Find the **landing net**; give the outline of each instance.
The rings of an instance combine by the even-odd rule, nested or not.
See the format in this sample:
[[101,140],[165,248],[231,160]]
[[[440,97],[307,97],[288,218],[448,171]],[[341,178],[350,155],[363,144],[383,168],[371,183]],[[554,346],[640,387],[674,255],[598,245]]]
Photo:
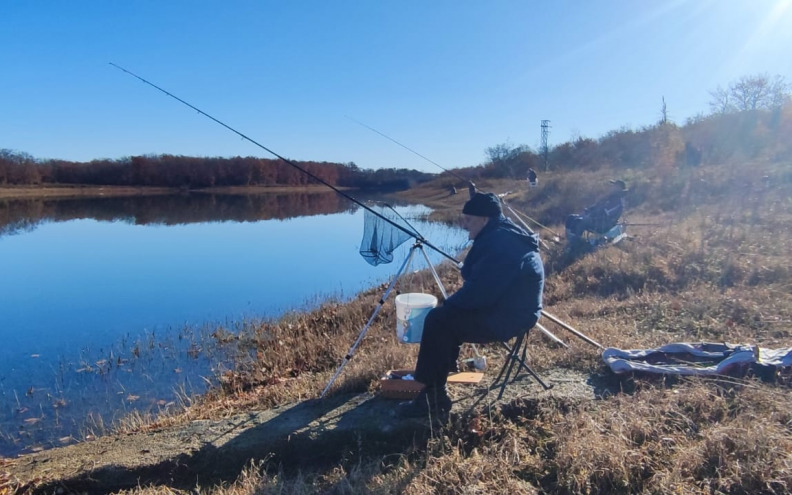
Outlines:
[[378,213],[376,214],[368,210],[364,210],[364,232],[360,247],[360,254],[371,265],[387,264],[393,261],[393,251],[410,238],[420,236],[416,233],[410,234],[398,228],[394,224],[401,226],[409,232],[415,232],[414,228],[390,206],[374,204],[370,208]]

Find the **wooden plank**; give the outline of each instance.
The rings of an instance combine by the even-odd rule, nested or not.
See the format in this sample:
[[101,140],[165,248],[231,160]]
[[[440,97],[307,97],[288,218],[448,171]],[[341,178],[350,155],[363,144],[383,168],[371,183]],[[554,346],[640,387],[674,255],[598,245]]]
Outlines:
[[452,383],[471,384],[478,383],[483,379],[484,374],[479,372],[460,372],[449,374],[447,379],[448,383]]

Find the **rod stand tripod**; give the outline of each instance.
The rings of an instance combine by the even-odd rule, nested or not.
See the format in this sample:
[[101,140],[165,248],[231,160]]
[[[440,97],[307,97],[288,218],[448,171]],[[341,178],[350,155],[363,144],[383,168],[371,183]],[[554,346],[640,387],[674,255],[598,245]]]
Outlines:
[[320,398],[324,397],[349,361],[353,358],[357,348],[359,346],[374,320],[379,313],[395,286],[399,278],[405,270],[410,264],[416,252],[420,251],[430,269],[434,279],[438,285],[443,298],[447,300],[447,294],[442,283],[423,246],[421,240],[417,240],[411,248],[407,256],[379,301],[376,307],[354,343],[347,353],[331,379],[322,392]]

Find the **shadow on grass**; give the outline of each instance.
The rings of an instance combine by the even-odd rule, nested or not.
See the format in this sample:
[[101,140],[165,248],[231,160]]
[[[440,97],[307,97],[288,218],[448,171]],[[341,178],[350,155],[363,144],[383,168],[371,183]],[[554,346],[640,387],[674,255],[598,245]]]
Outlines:
[[393,416],[395,401],[382,399],[366,393],[308,400],[282,409],[264,421],[258,413],[239,415],[220,426],[203,421],[188,425],[177,435],[160,441],[175,441],[180,437],[200,436],[201,447],[191,452],[186,444],[184,453],[145,465],[137,465],[133,462],[100,465],[93,469],[83,471],[71,478],[52,481],[27,491],[34,493],[106,492],[145,486],[167,486],[171,488],[190,490],[197,485],[204,486],[233,483],[252,461],[263,461],[268,469],[286,474],[305,472],[328,465],[351,462],[370,456],[399,453],[416,442],[424,441],[427,433],[423,424],[412,421],[400,421]]

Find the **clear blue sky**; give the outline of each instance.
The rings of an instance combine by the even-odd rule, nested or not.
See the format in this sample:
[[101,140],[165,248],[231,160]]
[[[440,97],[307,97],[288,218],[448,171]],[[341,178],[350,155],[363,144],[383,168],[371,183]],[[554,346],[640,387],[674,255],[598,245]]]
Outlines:
[[693,115],[708,112],[709,91],[749,74],[765,73],[792,81],[792,0],[604,0],[600,1],[412,0],[248,0],[244,1],[166,0],[1,0],[0,5],[0,147],[31,153],[35,157],[84,161],[149,153],[200,156],[272,156],[195,112],[108,64],[112,61],[153,82],[286,157],[299,160],[354,162],[363,168],[406,167],[438,173],[438,168],[347,118],[359,120],[447,168],[482,164],[488,147],[501,144],[540,146],[540,120],[551,120],[550,145],[558,144],[579,136],[597,138],[613,129],[651,125],[660,118],[663,96],[671,119],[680,124]]

